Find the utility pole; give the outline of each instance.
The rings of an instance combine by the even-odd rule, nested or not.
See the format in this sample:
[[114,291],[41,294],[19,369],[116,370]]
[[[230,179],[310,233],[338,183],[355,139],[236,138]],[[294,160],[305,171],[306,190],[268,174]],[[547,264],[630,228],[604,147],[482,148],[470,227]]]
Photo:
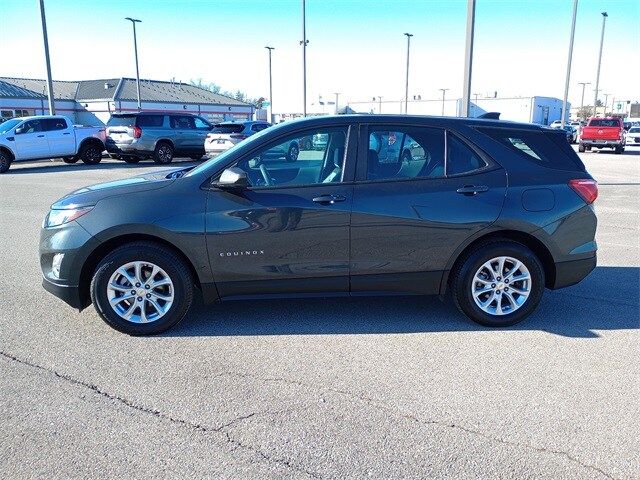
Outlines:
[[606,117],[607,112],[608,98],[611,94],[610,93],[607,93],[603,94],[605,97],[604,110],[604,114]]
[[470,104],[471,84],[472,70],[473,50],[474,36],[475,14],[475,0],[468,0],[467,11],[466,41],[465,46],[465,62],[463,86],[463,92],[461,116],[464,117],[468,117],[470,113]]
[[567,101],[569,88],[570,76],[572,61],[572,57],[574,41],[576,18],[577,14],[578,0],[574,0],[573,7],[573,11],[570,37],[568,58],[567,65],[563,102],[561,118],[561,128],[564,128],[567,111]]
[[602,26],[600,44],[599,55],[598,59],[596,81],[595,85],[594,108],[594,116],[596,116],[597,109],[598,91],[600,73],[602,56],[603,48],[604,35],[605,29],[606,19],[608,16],[607,12],[602,12]]
[[442,114],[440,115],[444,116],[445,112],[445,93],[450,89],[446,88],[440,88],[442,89],[438,89],[442,92]]
[[338,114],[339,106],[339,98],[340,92],[334,92],[335,98],[335,114]]
[[268,46],[264,46],[268,51],[269,75],[269,115],[270,123],[274,123],[273,105],[272,92],[272,51],[276,48]]
[[132,17],[127,17],[124,19],[132,22],[133,28],[134,48],[136,71],[136,77],[137,99],[137,108],[139,112],[141,109],[141,105],[140,82],[139,72],[138,57],[137,46],[136,27],[136,23],[140,23],[142,20],[131,18]]
[[309,42],[306,38],[306,11],[305,0],[302,0],[302,27],[303,39],[300,43],[303,47],[303,114],[306,118],[307,112],[307,86],[306,77],[307,73],[306,68],[306,48]]
[[44,46],[45,59],[46,63],[46,67],[47,81],[46,80],[48,95],[48,103],[50,115],[55,115],[55,103],[52,80],[50,60],[46,22],[46,17],[45,13],[44,0],[39,0],[39,2],[41,17]]
[[584,97],[585,89],[586,85],[590,85],[590,82],[578,82],[578,84],[582,86],[581,105],[581,112],[583,112],[584,106]]
[[405,94],[405,114],[409,113],[408,112],[408,96],[409,74],[409,66],[410,44],[410,40],[413,34],[409,33],[404,33],[405,36],[407,36],[407,42],[406,71]]

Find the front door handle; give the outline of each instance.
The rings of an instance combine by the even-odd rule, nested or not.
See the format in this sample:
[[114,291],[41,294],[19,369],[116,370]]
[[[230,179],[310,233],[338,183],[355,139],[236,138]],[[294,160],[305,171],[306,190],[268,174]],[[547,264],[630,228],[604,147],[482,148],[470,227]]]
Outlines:
[[64,132],[63,135],[70,135],[70,132]]
[[43,134],[41,135],[37,135],[38,138],[42,138],[46,136]]
[[471,196],[475,195],[479,193],[485,192],[489,190],[488,186],[482,185],[466,185],[462,187],[457,189],[456,192],[460,194],[465,194],[463,195]]
[[346,200],[346,197],[345,197],[341,195],[320,195],[322,196],[315,197],[313,198],[313,202],[317,203],[326,204],[333,204],[338,202],[342,202]]

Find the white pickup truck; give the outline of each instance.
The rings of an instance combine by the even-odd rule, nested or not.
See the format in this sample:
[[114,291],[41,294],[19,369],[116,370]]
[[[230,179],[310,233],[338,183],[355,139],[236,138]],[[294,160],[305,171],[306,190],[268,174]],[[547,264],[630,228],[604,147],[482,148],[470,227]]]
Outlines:
[[80,160],[87,164],[95,164],[100,163],[104,149],[105,131],[104,127],[93,127],[75,126],[68,117],[60,116],[32,116],[10,119],[0,124],[0,173],[6,172],[13,161],[43,159],[60,157],[67,163],[74,163]]

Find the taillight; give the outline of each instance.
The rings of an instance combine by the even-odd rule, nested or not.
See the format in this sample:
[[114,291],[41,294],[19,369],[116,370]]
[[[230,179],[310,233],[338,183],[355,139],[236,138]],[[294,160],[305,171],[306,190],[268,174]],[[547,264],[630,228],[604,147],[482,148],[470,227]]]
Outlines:
[[598,195],[598,185],[596,181],[592,179],[573,179],[569,181],[569,186],[588,204],[593,203],[596,199]]
[[242,134],[230,134],[230,138],[237,139],[238,139],[242,140],[247,138],[247,136]]
[[142,134],[142,131],[140,127],[138,126],[133,126],[133,137],[136,138],[140,138]]

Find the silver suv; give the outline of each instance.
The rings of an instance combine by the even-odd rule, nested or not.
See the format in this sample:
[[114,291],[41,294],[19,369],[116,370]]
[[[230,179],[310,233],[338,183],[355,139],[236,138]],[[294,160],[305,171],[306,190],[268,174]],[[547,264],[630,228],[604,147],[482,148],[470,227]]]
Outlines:
[[170,163],[174,156],[186,156],[196,160],[201,158],[205,154],[204,145],[206,136],[213,128],[211,124],[202,118],[189,114],[170,114],[143,112],[127,114],[113,114],[107,123],[105,145],[107,151],[112,158],[122,159],[129,163],[136,163],[143,159],[153,159],[155,163],[164,164]]

